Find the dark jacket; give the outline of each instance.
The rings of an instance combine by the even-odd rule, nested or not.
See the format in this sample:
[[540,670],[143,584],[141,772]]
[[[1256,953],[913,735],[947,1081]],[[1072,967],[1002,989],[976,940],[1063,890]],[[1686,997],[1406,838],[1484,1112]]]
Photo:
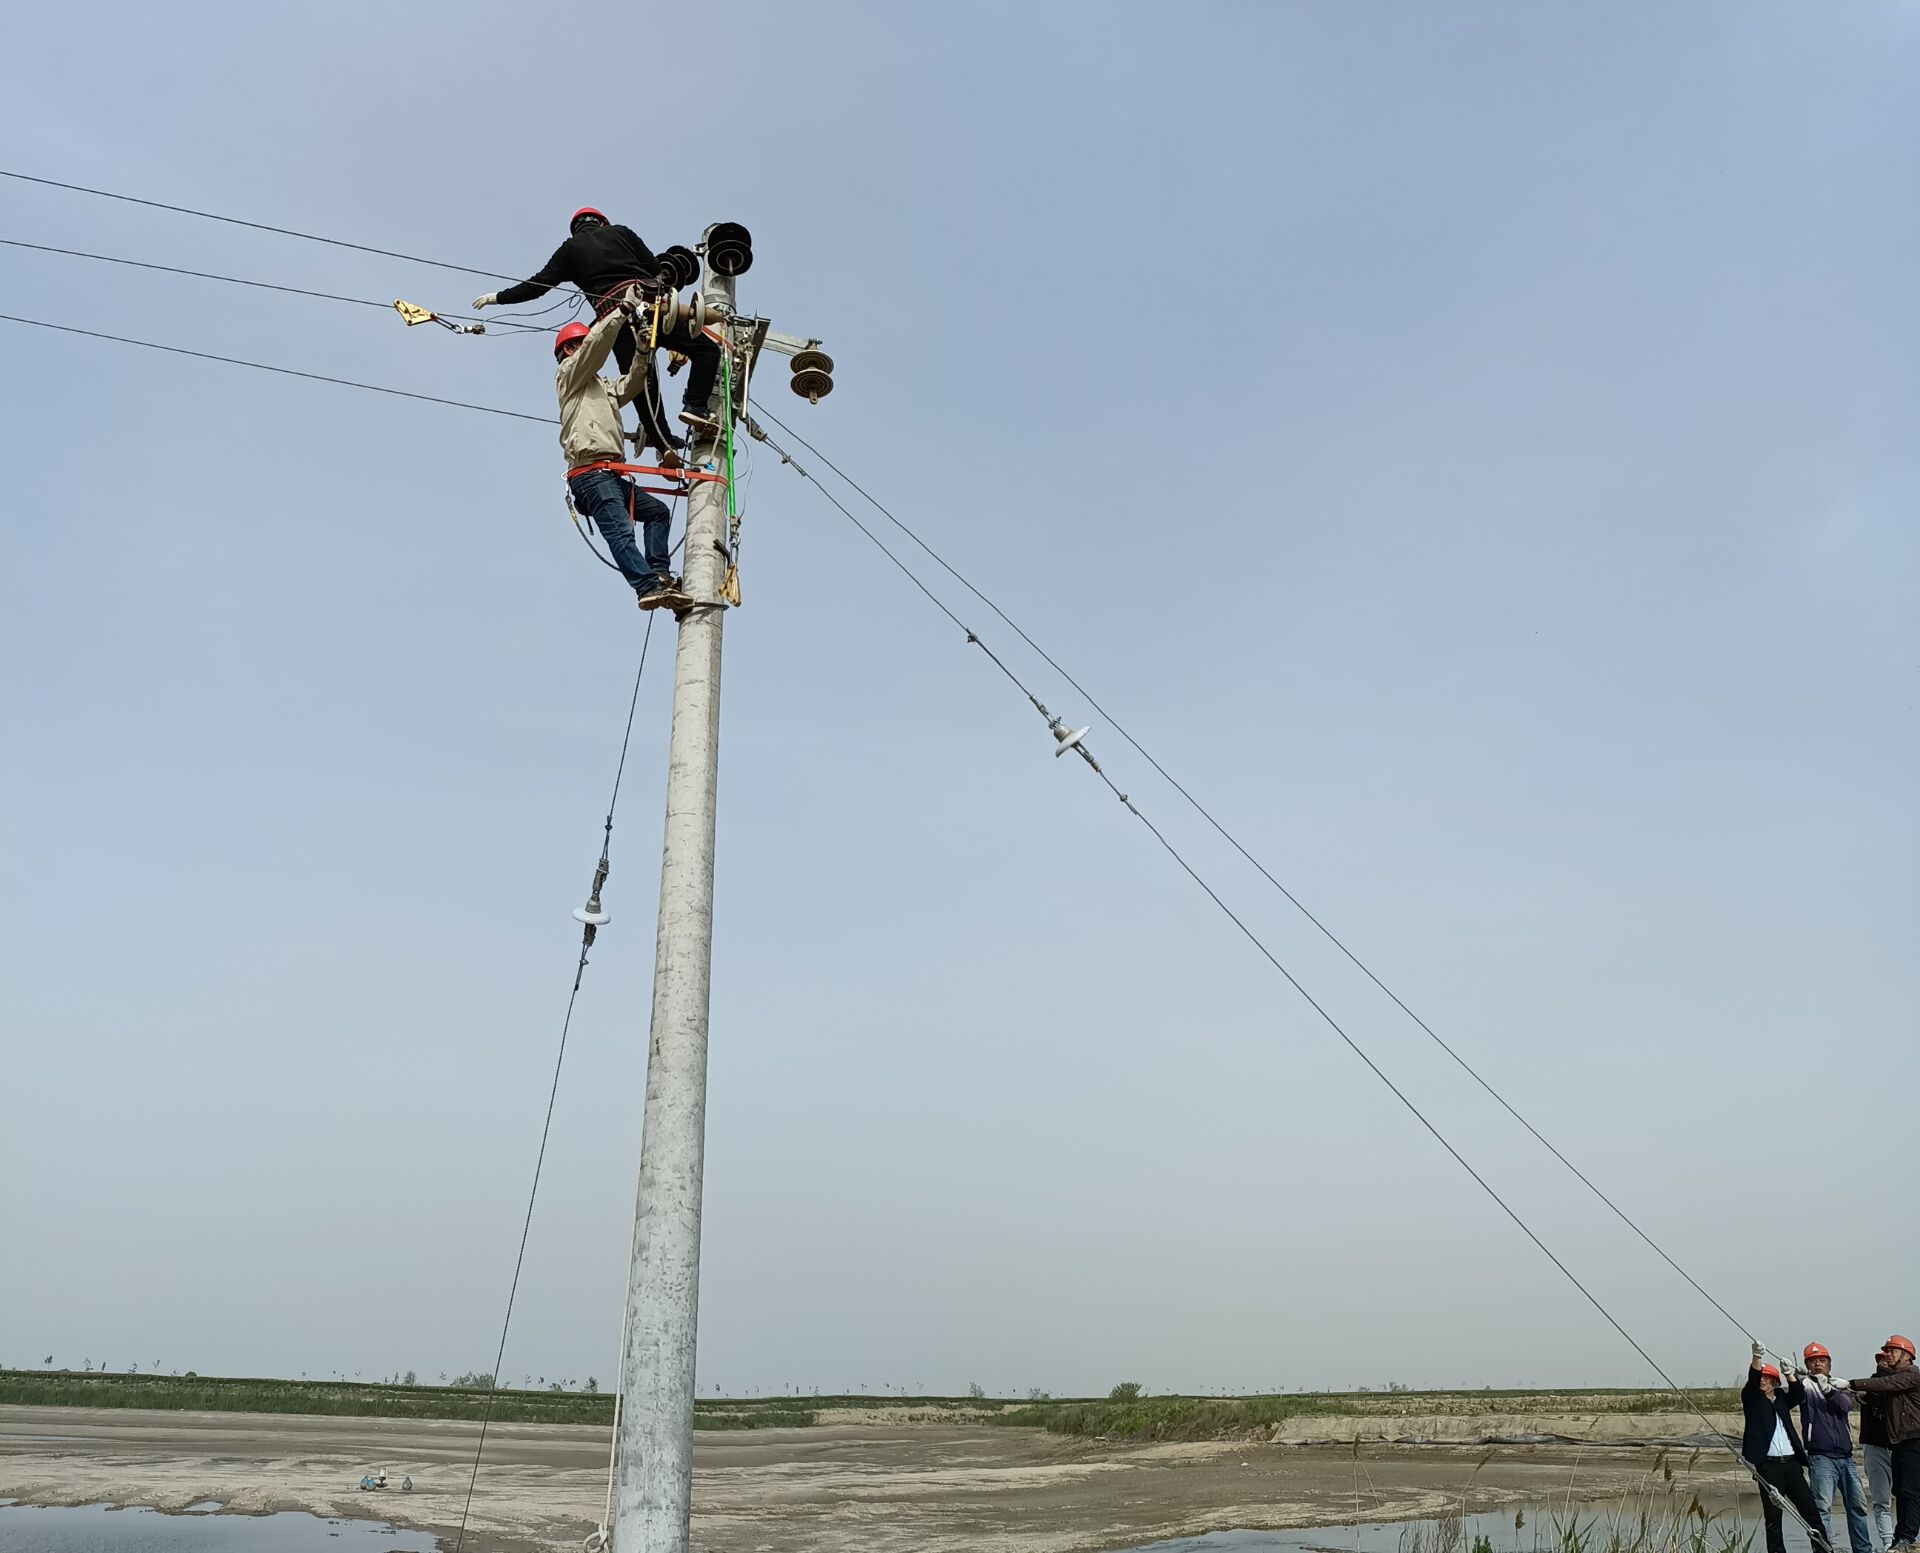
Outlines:
[[1854,1399],[1850,1392],[1836,1387],[1823,1394],[1813,1386],[1803,1384],[1804,1398],[1801,1417],[1807,1451],[1813,1455],[1852,1458],[1852,1443],[1850,1417]]
[[[1870,1392],[1858,1397],[1861,1412],[1860,1421],[1860,1443],[1864,1446],[1890,1447],[1882,1399]],[[1890,1372],[1883,1366],[1876,1366],[1875,1377],[1885,1375]]]
[[497,294],[498,305],[514,305],[537,298],[556,285],[573,283],[599,311],[601,302],[612,289],[624,281],[655,279],[660,261],[633,230],[623,225],[594,225],[570,237],[557,248],[545,266],[528,280],[506,287]]
[[[1904,1370],[1882,1372],[1870,1377],[1849,1382],[1864,1404],[1878,1415],[1878,1427],[1884,1431],[1885,1443],[1894,1446],[1920,1439],[1920,1367],[1910,1364]],[[1863,1420],[1862,1434],[1865,1441],[1868,1430]]]
[[1805,1465],[1808,1459],[1793,1421],[1793,1411],[1804,1401],[1805,1387],[1797,1380],[1790,1386],[1777,1386],[1771,1400],[1761,1390],[1759,1371],[1750,1369],[1741,1394],[1744,1418],[1742,1456],[1751,1463],[1759,1464],[1768,1461],[1777,1421],[1784,1428],[1796,1462]]

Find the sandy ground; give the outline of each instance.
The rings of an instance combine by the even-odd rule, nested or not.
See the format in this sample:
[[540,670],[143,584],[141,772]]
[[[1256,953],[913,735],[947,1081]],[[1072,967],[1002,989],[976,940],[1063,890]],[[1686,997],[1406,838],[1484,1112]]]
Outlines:
[[[1607,1506],[1698,1495],[1710,1511],[1735,1507],[1747,1479],[1723,1451],[1617,1443],[1529,1445],[1258,1442],[1131,1445],[964,1423],[867,1422],[835,1422],[807,1429],[700,1433],[696,1448],[694,1547],[716,1553],[1089,1553],[1227,1527],[1273,1528],[1419,1518],[1462,1506],[1472,1512],[1577,1504]],[[446,1534],[459,1523],[478,1428],[468,1423],[0,1406],[0,1497],[47,1505],[109,1502],[174,1510],[212,1499],[239,1513],[287,1509],[370,1517]],[[606,1491],[608,1435],[595,1427],[507,1424],[490,1428],[466,1542],[477,1553],[519,1553],[575,1547],[597,1524]],[[1687,1418],[1455,1417],[1356,1420],[1344,1433],[1420,1435],[1459,1442],[1494,1434],[1553,1433],[1611,1442],[1688,1434]],[[414,1478],[414,1492],[359,1493],[360,1474],[377,1465]]]

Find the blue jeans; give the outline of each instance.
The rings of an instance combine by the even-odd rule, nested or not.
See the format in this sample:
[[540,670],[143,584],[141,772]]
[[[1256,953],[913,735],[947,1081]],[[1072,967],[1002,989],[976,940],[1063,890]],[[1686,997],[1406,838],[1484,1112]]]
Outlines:
[[[575,506],[593,520],[606,542],[615,565],[639,595],[664,585],[669,575],[670,509],[655,497],[638,489],[628,478],[612,470],[595,470],[573,476],[568,481]],[[644,550],[635,541],[636,527],[641,534]]]
[[1819,1511],[1830,1546],[1838,1548],[1831,1515],[1831,1507],[1837,1490],[1843,1502],[1846,1512],[1851,1553],[1873,1553],[1862,1482],[1851,1457],[1812,1454],[1809,1463],[1810,1486],[1814,1502]]

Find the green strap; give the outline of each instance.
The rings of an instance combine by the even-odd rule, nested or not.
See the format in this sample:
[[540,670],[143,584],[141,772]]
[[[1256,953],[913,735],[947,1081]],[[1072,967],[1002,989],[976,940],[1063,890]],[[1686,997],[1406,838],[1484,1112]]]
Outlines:
[[734,421],[732,400],[730,343],[722,347],[723,394],[725,407],[723,420],[727,508],[730,521],[736,516],[734,481]]

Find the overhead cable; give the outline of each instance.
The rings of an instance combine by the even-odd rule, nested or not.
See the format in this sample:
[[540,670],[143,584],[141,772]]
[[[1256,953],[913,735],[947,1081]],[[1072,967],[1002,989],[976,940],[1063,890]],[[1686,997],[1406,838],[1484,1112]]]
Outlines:
[[1005,624],[1087,701],[1088,705],[1173,788],[1188,805],[1412,1021],[1424,1032],[1447,1056],[1679,1276],[1750,1341],[1757,1340],[1751,1330],[1716,1299],[1603,1190],[1546,1137],[1391,988],[1192,794],[1109,710],[1024,629],[895,514],[797,432],[759,404],[755,409],[783,430],[851,488]]
[[549,425],[557,424],[557,419],[351,380],[149,341],[13,315],[0,314],[0,320],[76,335],[320,382]]
[[392,258],[455,272],[514,282],[518,277],[418,256],[183,206],[8,170],[0,169],[1,177],[171,212],[384,257]]
[[[148,261],[106,255],[0,237],[0,245],[22,249],[174,274],[245,287],[279,292],[392,311],[394,303],[200,271]],[[553,333],[550,327],[517,322],[511,319],[495,319],[489,324],[530,333]],[[444,313],[439,316],[467,323],[479,321],[460,315]]]
[[[1612,1328],[1725,1447],[1739,1454],[1697,1403],[1571,1269],[1312,994],[1162,832],[1112,780],[1080,740],[1074,749],[1120,802],[1142,824],[1178,866],[1327,1025]],[[761,431],[760,438],[846,518],[962,632],[970,645],[979,646],[1059,735],[1060,725],[1039,698],[935,592],[832,492],[825,487],[786,450]]]

